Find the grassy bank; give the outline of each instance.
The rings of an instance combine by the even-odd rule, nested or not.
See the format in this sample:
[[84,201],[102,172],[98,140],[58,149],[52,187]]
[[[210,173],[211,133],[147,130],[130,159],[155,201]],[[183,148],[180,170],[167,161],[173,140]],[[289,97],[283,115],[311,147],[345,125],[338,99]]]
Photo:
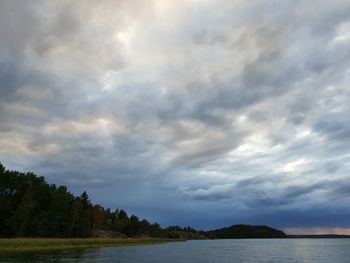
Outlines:
[[81,238],[77,239],[49,238],[16,238],[14,239],[0,239],[0,253],[9,253],[32,252],[57,251],[62,250],[77,249],[92,248],[114,246],[126,246],[143,245],[160,244],[168,242],[173,242],[177,240],[171,239],[145,238],[146,239],[124,239],[102,238]]

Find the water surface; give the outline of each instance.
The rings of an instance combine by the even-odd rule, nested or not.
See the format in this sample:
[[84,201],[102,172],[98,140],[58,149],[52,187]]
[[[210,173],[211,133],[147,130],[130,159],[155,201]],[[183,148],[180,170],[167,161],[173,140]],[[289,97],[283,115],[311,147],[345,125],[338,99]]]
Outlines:
[[11,255],[7,254],[0,255],[0,262],[113,262],[122,263],[131,262],[154,263],[184,263],[188,262],[209,263],[273,263],[350,263],[350,239],[248,239],[246,240],[203,240],[171,243],[156,245],[125,247],[114,247],[65,252],[45,253],[34,253]]

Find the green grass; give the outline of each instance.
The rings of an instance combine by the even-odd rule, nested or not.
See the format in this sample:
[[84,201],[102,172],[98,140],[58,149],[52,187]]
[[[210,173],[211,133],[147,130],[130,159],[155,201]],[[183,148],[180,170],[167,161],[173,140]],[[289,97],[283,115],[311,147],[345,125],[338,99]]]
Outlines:
[[128,246],[143,245],[160,244],[168,242],[173,242],[177,240],[171,239],[145,238],[143,239],[126,239],[104,238],[71,238],[73,239],[63,238],[15,238],[13,239],[0,239],[0,253],[9,253],[32,252],[57,251],[62,250],[77,249],[92,248],[114,246]]

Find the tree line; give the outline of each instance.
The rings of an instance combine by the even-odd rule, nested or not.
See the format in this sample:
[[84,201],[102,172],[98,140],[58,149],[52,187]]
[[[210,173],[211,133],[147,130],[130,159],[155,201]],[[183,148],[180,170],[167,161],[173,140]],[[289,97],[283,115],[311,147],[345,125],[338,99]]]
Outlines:
[[40,177],[31,172],[25,173],[7,170],[0,162],[0,237],[68,237],[72,238],[81,237],[89,237],[99,234],[123,237],[158,237],[192,239],[223,238],[264,238],[285,237],[284,232],[264,226],[235,225],[230,227],[209,231],[199,231],[190,227],[170,226],[162,229],[158,223],[151,223],[145,219],[140,219],[135,215],[129,216],[125,210],[121,209],[112,210],[91,202],[88,195],[85,191],[79,196],[75,196],[65,187],[47,183],[44,177]]
[[156,223],[151,223],[145,219],[140,220],[136,215],[129,216],[125,210],[119,209],[112,211],[90,201],[88,194],[84,191],[80,196],[76,196],[70,192],[65,186],[57,186],[54,184],[48,184],[44,177],[39,177],[30,172],[26,173],[7,170],[0,162],[0,237],[91,237],[97,230],[112,231],[130,237],[142,236],[159,237],[169,236],[171,233]]

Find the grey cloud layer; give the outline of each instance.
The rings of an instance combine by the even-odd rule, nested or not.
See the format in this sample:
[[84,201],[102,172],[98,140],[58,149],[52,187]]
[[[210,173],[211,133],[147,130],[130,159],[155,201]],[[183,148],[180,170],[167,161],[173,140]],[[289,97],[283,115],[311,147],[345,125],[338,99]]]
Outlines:
[[[350,4],[345,1],[204,1],[178,1],[34,1],[30,2],[4,1],[0,2],[0,161],[10,168],[22,170],[30,169],[56,183],[66,184],[77,192],[87,189],[94,201],[113,207],[123,207],[164,224],[183,224],[204,227],[236,222],[269,223],[281,227],[296,227],[305,225],[350,227],[344,219],[350,212],[347,205],[349,200],[350,134],[349,124],[350,105]],[[188,214],[188,222],[179,215]]]

